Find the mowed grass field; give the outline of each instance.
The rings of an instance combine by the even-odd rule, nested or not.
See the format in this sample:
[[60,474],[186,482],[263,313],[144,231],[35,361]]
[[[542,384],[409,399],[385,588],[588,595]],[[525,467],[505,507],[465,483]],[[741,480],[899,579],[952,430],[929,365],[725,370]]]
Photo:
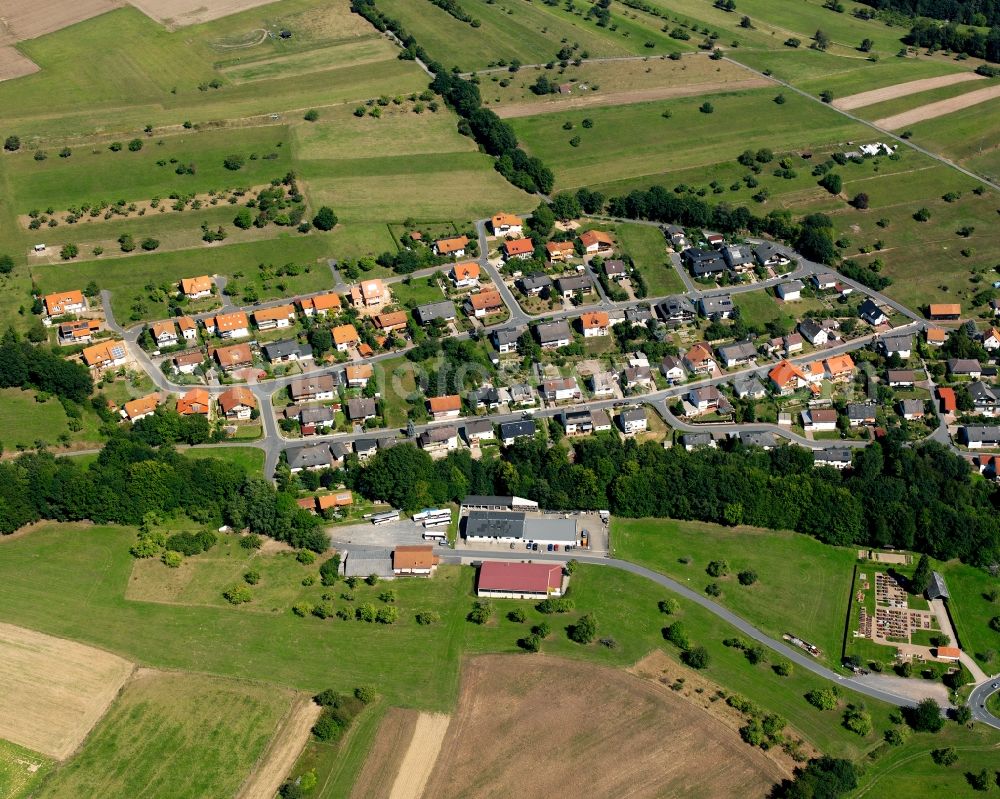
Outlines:
[[235,795],[273,735],[292,702],[294,694],[270,684],[225,679],[211,676],[142,670],[136,674],[85,743],[79,753],[52,774],[36,795],[42,797],[74,799],[84,796],[109,796],[202,797]]
[[991,617],[1000,615],[1000,603],[990,600],[990,591],[1000,590],[1000,580],[979,569],[974,569],[957,562],[937,564],[938,569],[944,576],[950,592],[949,611],[962,648],[973,656],[990,675],[1000,672],[1000,633],[988,627]]
[[[988,102],[910,126],[914,141],[996,181],[1000,178],[1000,103]],[[985,83],[975,82],[976,89]]]
[[[776,638],[788,632],[802,637],[822,648],[824,662],[839,665],[856,552],[827,546],[806,535],[742,528],[728,528],[704,523],[669,520],[634,520],[616,519],[612,526],[612,539],[616,555],[642,564],[675,578],[698,592],[714,581],[723,589],[719,602]],[[711,578],[705,570],[711,560],[728,561],[730,574],[724,578]],[[741,586],[736,579],[737,572],[750,568],[758,574],[760,580],[752,586]]]
[[35,752],[4,740],[0,740],[0,795],[6,799],[21,799],[30,795],[36,785],[45,777],[52,765],[51,761]]
[[250,476],[263,477],[264,451],[255,447],[243,446],[190,447],[182,452],[186,457],[194,459],[202,459],[213,458],[236,464],[245,468]]
[[[540,115],[509,120],[529,152],[542,158],[555,172],[558,190],[643,178],[649,186],[667,173],[688,168],[703,168],[734,159],[745,149],[769,148],[776,152],[821,148],[861,137],[865,129],[831,110],[798,96],[788,95],[783,106],[773,102],[781,87],[767,89],[604,108],[590,108],[570,113]],[[714,113],[702,113],[699,108],[705,100],[712,104]],[[591,119],[594,125],[588,129],[581,127],[583,118]],[[561,128],[566,120],[575,123],[571,132]],[[580,137],[579,146],[569,144],[574,137]],[[626,142],[620,132],[630,131]],[[670,118],[662,117],[665,110],[670,110]]]
[[613,225],[612,229],[621,251],[631,256],[636,267],[642,274],[646,282],[649,296],[660,296],[684,291],[684,284],[671,263],[666,252],[666,241],[658,227],[646,225],[622,224]]

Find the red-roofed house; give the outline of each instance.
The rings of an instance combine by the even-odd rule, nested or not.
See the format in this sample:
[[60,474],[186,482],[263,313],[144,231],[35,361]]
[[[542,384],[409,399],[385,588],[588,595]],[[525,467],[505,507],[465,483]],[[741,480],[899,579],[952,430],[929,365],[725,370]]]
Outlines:
[[439,562],[439,558],[434,554],[432,545],[406,545],[395,547],[392,558],[394,575],[409,575],[432,576]]
[[580,318],[580,322],[584,337],[596,337],[609,335],[610,323],[609,313],[601,311],[595,311],[582,314]]
[[469,296],[466,301],[466,312],[477,318],[481,318],[501,310],[504,306],[501,296],[497,290],[486,290]]
[[448,395],[444,396],[428,398],[427,402],[428,408],[434,420],[440,420],[457,418],[461,410],[461,399],[459,395]]
[[512,214],[500,212],[492,217],[491,222],[491,227],[495,235],[500,236],[520,236],[523,231],[523,223],[522,219]]
[[571,257],[575,254],[575,248],[572,241],[565,241],[563,242],[548,242],[545,246],[550,261],[555,262],[559,262],[564,261]]
[[594,254],[606,252],[610,252],[613,248],[614,242],[610,235],[605,232],[597,230],[583,232],[579,237],[586,254]]
[[953,388],[946,387],[942,387],[937,390],[940,403],[941,411],[945,413],[954,413],[957,409],[957,399]]
[[527,259],[533,257],[534,248],[532,240],[525,238],[505,241],[503,247],[505,261],[516,259]]
[[451,274],[451,278],[457,288],[466,288],[478,285],[480,278],[480,267],[478,263],[474,261],[456,263],[452,269]]
[[480,568],[477,584],[477,597],[525,599],[542,599],[552,596],[561,596],[563,592],[563,570],[561,564],[537,563],[524,563],[501,561],[484,561]]
[[435,255],[441,256],[464,257],[469,241],[468,237],[462,236],[438,240],[434,243],[433,248]]

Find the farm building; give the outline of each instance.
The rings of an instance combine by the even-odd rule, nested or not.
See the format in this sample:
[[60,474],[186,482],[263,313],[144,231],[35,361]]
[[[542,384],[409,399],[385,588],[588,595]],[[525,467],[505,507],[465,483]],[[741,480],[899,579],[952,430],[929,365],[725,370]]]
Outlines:
[[561,564],[521,563],[494,561],[486,561],[481,565],[477,581],[477,596],[496,598],[531,599],[542,599],[552,596],[561,596],[564,591],[565,578]]

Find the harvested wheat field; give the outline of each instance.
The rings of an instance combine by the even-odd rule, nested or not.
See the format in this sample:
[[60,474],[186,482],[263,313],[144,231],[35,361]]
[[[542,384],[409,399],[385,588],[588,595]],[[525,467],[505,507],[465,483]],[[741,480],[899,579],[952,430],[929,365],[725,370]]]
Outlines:
[[129,0],[130,4],[151,18],[169,28],[177,28],[207,22],[274,2],[274,0],[150,0],[149,0]]
[[283,780],[292,768],[308,741],[310,733],[320,714],[322,708],[308,697],[301,697],[291,708],[257,766],[238,794],[238,799],[274,799]]
[[13,79],[37,72],[40,68],[33,61],[12,46],[0,46],[0,81]]
[[786,773],[762,752],[743,743],[736,732],[703,710],[655,684],[624,671],[544,656],[486,656],[469,659],[463,668],[460,700],[425,792],[424,797],[546,797],[555,795],[643,799],[647,797],[763,797]]
[[850,110],[934,89],[974,80],[981,80],[986,78],[973,72],[962,72],[901,83],[836,99],[830,104],[834,107],[843,110]]
[[[450,716],[443,714],[420,713],[416,721],[411,739],[401,762],[389,795],[389,799],[420,799],[439,755],[451,720]],[[438,796],[432,790],[428,796]]]
[[898,129],[914,124],[932,119],[977,105],[1000,97],[1000,84],[991,87],[969,92],[955,97],[927,104],[917,108],[875,121],[874,125],[890,130]]
[[72,754],[94,725],[104,714],[133,670],[132,663],[104,651],[0,622],[0,737],[56,759],[64,759]]
[[376,738],[352,789],[351,795],[352,799],[388,799],[403,759],[413,738],[419,712],[411,709],[391,708],[386,713],[379,725]]
[[122,6],[121,0],[46,0],[46,2],[30,2],[26,0],[0,0],[0,45],[7,45],[45,35]]

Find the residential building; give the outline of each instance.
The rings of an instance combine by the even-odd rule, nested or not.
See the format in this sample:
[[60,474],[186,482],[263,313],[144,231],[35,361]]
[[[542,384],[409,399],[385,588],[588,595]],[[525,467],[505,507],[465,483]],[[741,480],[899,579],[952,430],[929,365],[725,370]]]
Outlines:
[[959,428],[959,441],[970,449],[991,448],[1000,447],[1000,427],[994,426],[964,426]]
[[804,339],[800,333],[795,332],[785,336],[783,340],[783,345],[785,354],[789,354],[802,351],[804,347]]
[[492,386],[487,385],[474,389],[469,392],[468,399],[470,405],[473,409],[477,410],[484,407],[490,410],[494,410],[498,409],[501,403],[501,398],[499,390]]
[[376,278],[363,281],[355,286],[351,287],[349,295],[352,306],[359,309],[377,309],[388,303],[391,295],[382,280]]
[[205,275],[192,278],[182,278],[180,281],[180,290],[189,300],[195,300],[207,297],[213,295],[214,281],[211,277]]
[[716,363],[710,349],[704,344],[699,342],[692,346],[684,355],[683,359],[685,367],[691,372],[698,374],[710,374],[716,370]]
[[560,242],[550,241],[545,246],[549,260],[553,262],[564,262],[575,255],[575,247],[572,241],[566,241]]
[[293,401],[300,402],[331,400],[335,397],[336,391],[335,378],[329,374],[322,374],[318,375],[311,375],[295,378],[290,383],[290,394]]
[[937,389],[938,398],[940,403],[940,409],[942,413],[955,413],[957,410],[957,398],[954,389],[949,387],[941,387]]
[[726,319],[731,317],[735,308],[731,295],[727,294],[719,294],[715,295],[702,297],[699,301],[699,310],[702,316],[713,320]]
[[652,388],[654,383],[650,367],[646,366],[638,366],[634,367],[628,367],[623,370],[623,383],[626,390],[633,391]]
[[229,389],[219,395],[217,400],[223,416],[231,420],[249,420],[257,406],[256,399],[250,389],[241,386],[237,386]]
[[440,559],[434,554],[432,545],[400,545],[395,548],[392,554],[392,561],[393,573],[398,576],[420,576],[431,577],[436,569]]
[[445,426],[432,428],[421,433],[418,437],[418,445],[430,454],[443,454],[458,448],[458,428],[453,426]]
[[504,423],[500,424],[500,437],[501,443],[505,446],[512,446],[517,439],[533,437],[536,434],[537,428],[536,422],[532,420]]
[[912,387],[915,383],[915,374],[913,370],[890,369],[887,372],[887,381],[890,387]]
[[204,319],[205,330],[211,335],[216,335],[223,339],[247,337],[249,334],[250,324],[246,313],[242,311],[238,311],[230,313],[218,315]]
[[725,241],[724,237],[722,235],[714,233],[709,233],[702,231],[705,239],[713,248],[718,249],[724,245]]
[[610,321],[608,313],[603,311],[594,311],[585,313],[579,318],[582,332],[585,338],[598,337],[608,336],[610,332]]
[[368,420],[376,418],[377,405],[375,399],[367,397],[353,397],[348,399],[347,404],[347,416],[350,421],[355,422],[364,422]]
[[536,396],[531,386],[525,383],[512,384],[509,388],[510,394],[510,403],[511,407],[523,407],[536,405],[537,401]]
[[177,325],[180,330],[183,339],[189,341],[197,339],[197,324],[190,316],[182,316],[177,319]]
[[838,414],[836,410],[829,408],[811,408],[802,411],[801,415],[803,427],[807,432],[831,432],[837,429]]
[[655,311],[662,321],[669,326],[674,327],[692,322],[696,317],[695,307],[687,297],[680,295],[668,297],[655,306]]
[[821,291],[829,290],[835,288],[838,282],[836,275],[830,272],[814,274],[811,278],[814,288]]
[[973,403],[973,408],[976,415],[985,416],[1000,416],[1000,397],[994,387],[987,384],[980,380],[976,380],[968,384],[967,389]]
[[320,428],[329,428],[334,424],[335,416],[335,410],[331,407],[323,405],[300,408],[298,414],[298,418],[301,424],[301,430],[303,435],[310,435],[314,433]]
[[620,282],[627,277],[627,268],[624,260],[614,259],[610,259],[605,261],[603,266],[606,277],[610,280]]
[[519,260],[523,260],[532,258],[534,253],[534,246],[532,240],[527,238],[505,240],[502,246],[504,261]]
[[153,415],[159,403],[160,397],[158,393],[153,393],[142,397],[125,402],[120,413],[123,419],[127,420],[133,423],[143,418]]
[[643,407],[625,409],[619,414],[618,421],[623,432],[627,435],[634,435],[641,432],[645,432],[648,428],[647,414]]
[[772,243],[768,242],[764,242],[754,247],[754,255],[757,261],[761,266],[768,267],[783,266],[790,263],[790,259]]
[[466,422],[463,429],[464,436],[468,444],[472,446],[479,444],[484,440],[495,440],[495,433],[493,423],[487,419],[478,419]]
[[829,334],[827,330],[814,320],[808,318],[801,321],[798,325],[798,330],[804,338],[816,347],[821,347],[826,346],[829,340]]
[[467,288],[478,286],[480,278],[480,265],[474,261],[458,262],[451,268],[450,277],[456,288]]
[[880,339],[877,346],[880,352],[887,357],[895,355],[904,360],[908,359],[911,355],[913,344],[913,338],[910,336],[888,336]]
[[153,323],[149,328],[153,340],[158,348],[173,346],[178,343],[178,334],[176,326],[172,319]]
[[312,296],[299,300],[298,305],[303,314],[308,317],[318,316],[325,316],[331,312],[336,313],[341,309],[342,305],[340,295],[331,292]]
[[205,361],[205,356],[197,350],[176,354],[171,360],[173,369],[176,373],[183,374],[193,374],[199,366]]
[[766,389],[756,376],[745,376],[735,380],[733,384],[736,395],[739,399],[744,399],[748,398],[757,399],[763,398],[766,394]]
[[982,334],[982,344],[985,349],[991,351],[1000,349],[1000,331],[993,327],[990,328]]
[[647,327],[650,321],[654,318],[652,312],[648,307],[642,306],[637,306],[626,308],[624,312],[624,321],[630,324],[643,327]]
[[208,417],[210,414],[210,396],[208,391],[203,388],[195,388],[183,394],[177,401],[177,413],[184,416],[193,415],[202,415]]
[[216,362],[220,368],[227,372],[237,369],[252,366],[253,362],[253,356],[249,345],[245,343],[216,348],[210,350],[210,355]]
[[444,395],[446,396],[431,397],[426,400],[428,410],[435,421],[458,418],[460,414],[462,405],[460,395]]
[[578,400],[583,396],[575,377],[562,378],[552,379],[544,381],[540,389],[540,393],[545,400],[551,402],[561,402]]
[[567,435],[584,435],[593,432],[593,419],[590,411],[584,410],[578,411],[564,411],[558,417]]
[[477,318],[482,318],[486,316],[503,310],[505,306],[499,292],[495,290],[490,289],[469,295],[465,301],[466,313]]
[[572,342],[572,333],[566,321],[562,320],[538,324],[534,329],[540,345],[542,349],[556,349],[560,347],[566,346]]
[[517,353],[517,343],[520,336],[518,332],[515,328],[501,328],[493,331],[491,335],[493,340],[494,345],[500,354]]
[[290,303],[254,311],[253,316],[253,320],[258,329],[262,331],[277,329],[284,329],[289,327],[295,318],[295,309]]
[[874,403],[867,402],[863,403],[848,403],[846,411],[848,420],[851,427],[858,427],[864,425],[873,425],[876,420],[876,413],[877,407]]
[[720,361],[726,368],[730,368],[751,362],[757,357],[757,350],[753,343],[749,341],[743,341],[724,345],[717,347],[716,350]]
[[266,360],[271,363],[281,363],[313,359],[313,354],[311,347],[306,344],[301,344],[295,339],[285,339],[265,344],[261,349]]
[[460,258],[465,256],[469,241],[468,237],[462,236],[447,238],[438,240],[434,243],[433,248],[434,254],[438,256],[449,256],[455,258]]
[[826,466],[839,470],[843,470],[849,468],[852,463],[852,453],[850,449],[844,448],[835,448],[831,449],[821,449],[813,451],[813,462],[815,467]]
[[809,379],[800,367],[787,360],[782,360],[768,374],[769,381],[781,395],[788,395],[798,389],[809,385]]
[[865,300],[859,308],[859,317],[864,321],[873,326],[877,326],[888,323],[888,317],[882,310],[871,298]]
[[375,455],[378,449],[378,443],[376,439],[372,438],[367,438],[363,439],[356,439],[354,443],[354,451],[358,456],[359,460],[363,462]]
[[334,343],[337,350],[341,352],[347,352],[353,347],[360,343],[360,337],[358,332],[353,324],[346,324],[334,327],[331,331]]
[[982,375],[982,367],[978,360],[972,359],[959,359],[956,358],[947,360],[947,370],[950,375],[955,376],[967,376],[973,379],[979,379]]
[[434,321],[451,322],[456,319],[456,309],[454,303],[449,300],[442,300],[418,306],[414,311],[415,318],[419,324],[424,325]]
[[556,279],[555,284],[556,291],[565,300],[573,300],[578,294],[586,296],[594,292],[594,285],[592,279],[586,275],[579,275],[570,277],[561,277]]
[[767,431],[746,431],[737,433],[738,438],[743,445],[748,447],[755,446],[767,451],[774,449],[777,445],[777,439],[774,433]]
[[826,376],[833,382],[849,382],[852,378],[854,373],[855,367],[853,360],[849,354],[844,354],[827,358],[824,362]]
[[93,340],[93,336],[101,330],[101,323],[96,320],[87,319],[64,322],[58,326],[58,339],[60,344],[66,346],[88,344]]
[[682,258],[695,278],[706,278],[720,275],[726,271],[726,263],[722,255],[714,250],[704,250],[696,248],[688,248],[682,253]]
[[721,395],[717,388],[713,386],[705,386],[691,389],[687,396],[688,401],[698,413],[704,413],[718,409],[720,401]]
[[579,239],[582,245],[585,254],[590,255],[610,252],[614,246],[614,240],[608,233],[598,230],[591,230],[580,234]]
[[954,303],[944,303],[942,304],[930,304],[929,309],[929,319],[937,321],[956,321],[960,318],[961,312],[961,308],[960,304]]
[[552,286],[552,279],[547,275],[540,272],[535,272],[519,279],[516,283],[519,289],[527,296],[539,296],[550,291]]
[[480,567],[477,583],[477,596],[491,598],[521,599],[538,600],[562,595],[564,579],[562,565],[545,563],[522,563],[507,561],[484,561]]
[[788,282],[780,284],[776,287],[776,296],[786,302],[801,300],[801,292],[805,285],[799,280],[793,280]]
[[499,236],[520,236],[523,232],[523,223],[522,219],[515,215],[503,212],[499,212],[492,217],[491,221],[491,225],[494,235]]
[[65,292],[58,292],[47,295],[42,299],[45,310],[45,315],[50,318],[82,313],[87,309],[87,300],[81,291],[76,290]]
[[923,418],[925,413],[924,401],[917,399],[905,399],[898,403],[899,411],[905,420],[919,420]]
[[670,355],[666,355],[660,365],[661,372],[665,378],[673,383],[684,379],[686,375],[686,371],[680,358]]
[[675,251],[679,252],[687,248],[688,244],[683,227],[674,225],[667,225],[662,229],[666,238],[670,241],[672,246]]
[[609,372],[598,372],[589,376],[588,381],[591,387],[592,393],[595,398],[605,398],[614,396],[616,392],[617,382],[615,375]]
[[332,466],[332,460],[330,446],[325,443],[319,443],[290,448],[285,451],[289,469],[293,474],[306,470],[314,470],[326,468]]
[[128,358],[128,352],[125,342],[118,340],[101,341],[86,348],[82,351],[82,359],[85,365],[92,369],[105,369],[118,367],[124,365]]
[[607,411],[599,409],[590,412],[591,422],[591,428],[593,433],[597,433],[610,431],[612,426],[610,417]]
[[687,451],[692,451],[704,447],[717,448],[717,444],[711,433],[686,433],[681,436],[681,443]]
[[746,273],[752,270],[755,264],[754,259],[749,247],[745,245],[740,245],[732,244],[721,247],[721,252],[724,260],[730,272],[738,275]]

